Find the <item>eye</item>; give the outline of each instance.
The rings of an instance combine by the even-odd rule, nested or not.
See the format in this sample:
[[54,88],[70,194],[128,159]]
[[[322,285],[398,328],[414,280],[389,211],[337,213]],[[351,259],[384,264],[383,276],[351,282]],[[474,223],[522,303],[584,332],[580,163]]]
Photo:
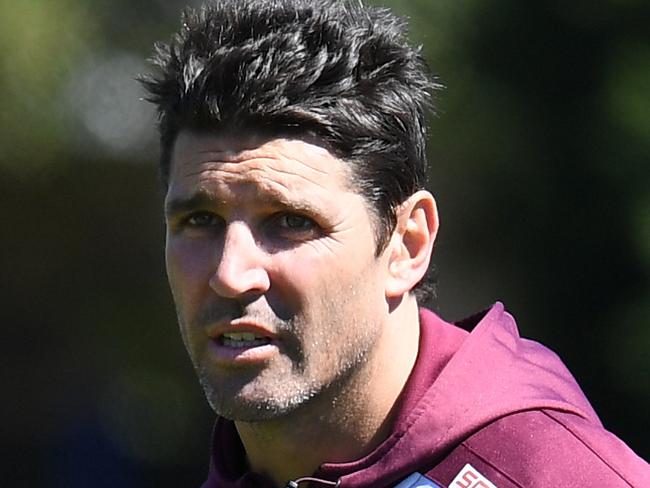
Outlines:
[[310,218],[301,215],[293,214],[283,214],[278,217],[277,223],[280,227],[291,230],[308,230],[317,226]]
[[197,211],[189,214],[181,220],[180,227],[186,230],[210,230],[222,227],[223,220],[220,216],[208,211]]
[[318,224],[311,218],[300,214],[292,213],[279,213],[272,217],[266,229],[270,237],[278,238],[291,241],[304,241],[316,238],[321,235],[321,230]]
[[185,222],[187,224],[194,227],[203,227],[212,226],[216,224],[218,219],[215,215],[208,212],[196,212],[186,217]]

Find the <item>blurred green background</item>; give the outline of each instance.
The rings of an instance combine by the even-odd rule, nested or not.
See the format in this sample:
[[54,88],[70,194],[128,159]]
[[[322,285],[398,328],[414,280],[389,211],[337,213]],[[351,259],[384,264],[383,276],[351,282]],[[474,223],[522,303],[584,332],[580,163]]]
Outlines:
[[[178,26],[178,10],[187,3],[174,0],[0,0],[0,166],[2,317],[2,400],[0,404],[0,487],[198,487],[206,474],[212,418],[181,344],[163,267],[163,224],[156,170],[158,155],[153,113],[134,77],[145,70],[152,41],[166,39]],[[606,425],[646,459],[650,456],[647,434],[650,418],[650,170],[650,45],[647,25],[650,3],[639,0],[521,2],[517,0],[416,0],[385,3],[411,18],[413,41],[421,45],[446,90],[438,96],[439,117],[431,122],[431,186],[440,204],[442,227],[435,255],[440,295],[434,306],[446,319],[458,319],[501,299],[519,321],[522,335],[538,339],[557,351],[575,374]]]

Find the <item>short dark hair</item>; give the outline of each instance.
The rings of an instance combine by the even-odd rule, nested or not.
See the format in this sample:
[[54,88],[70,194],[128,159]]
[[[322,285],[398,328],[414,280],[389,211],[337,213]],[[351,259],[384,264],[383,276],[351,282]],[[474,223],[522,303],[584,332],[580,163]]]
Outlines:
[[[358,0],[213,0],[198,10],[186,9],[183,14],[181,30],[167,43],[156,43],[152,63],[161,69],[159,74],[141,77],[150,101],[157,105],[161,143],[161,179],[168,185],[171,154],[176,137],[181,129],[228,131],[256,130],[271,135],[316,136],[334,155],[350,164],[354,189],[364,196],[374,213],[377,255],[384,249],[395,226],[397,206],[417,190],[424,188],[426,177],[426,119],[432,92],[437,86],[420,51],[407,42],[405,22],[385,8],[365,6]],[[416,289],[419,300],[429,299],[433,288],[425,279]]]

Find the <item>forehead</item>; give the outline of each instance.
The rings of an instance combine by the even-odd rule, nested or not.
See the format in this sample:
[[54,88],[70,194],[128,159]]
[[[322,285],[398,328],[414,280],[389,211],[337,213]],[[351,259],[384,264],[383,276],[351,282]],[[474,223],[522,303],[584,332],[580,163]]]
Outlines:
[[239,136],[219,136],[212,134],[183,131],[178,136],[170,159],[169,193],[193,189],[208,190],[232,194],[245,199],[249,194],[262,192],[285,198],[293,193],[307,192],[340,191],[352,192],[350,167],[314,141],[294,139],[263,137],[253,133]]

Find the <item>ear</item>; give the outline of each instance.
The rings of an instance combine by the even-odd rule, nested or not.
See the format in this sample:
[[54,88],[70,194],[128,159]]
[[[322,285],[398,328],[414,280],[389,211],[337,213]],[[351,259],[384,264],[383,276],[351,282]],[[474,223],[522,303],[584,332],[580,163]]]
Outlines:
[[388,272],[385,292],[387,297],[393,298],[402,296],[408,292],[420,281],[427,271],[438,228],[438,216],[436,202],[429,191],[421,190],[412,195],[397,209],[397,223],[389,244],[388,265]]

